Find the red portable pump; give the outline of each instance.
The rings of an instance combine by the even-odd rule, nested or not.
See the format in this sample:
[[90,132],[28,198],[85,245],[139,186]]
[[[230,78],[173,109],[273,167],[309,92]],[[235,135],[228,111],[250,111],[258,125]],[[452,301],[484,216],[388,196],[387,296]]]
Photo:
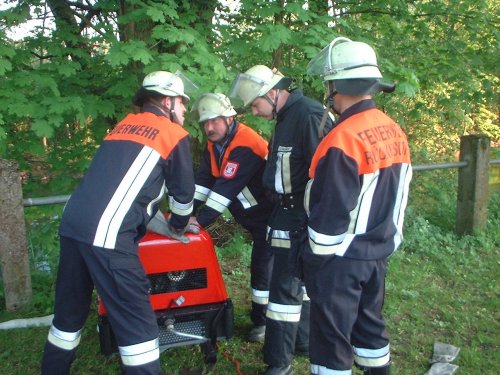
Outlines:
[[[187,234],[190,242],[185,244],[161,235],[150,232],[139,242],[139,257],[151,284],[150,299],[152,307],[156,314],[160,331],[159,336],[160,350],[180,346],[200,344],[207,362],[216,362],[216,340],[232,338],[233,333],[233,314],[232,303],[227,294],[211,237],[206,231],[201,230],[199,234]],[[98,297],[98,324],[101,352],[106,355],[117,352],[117,347],[104,305]]]

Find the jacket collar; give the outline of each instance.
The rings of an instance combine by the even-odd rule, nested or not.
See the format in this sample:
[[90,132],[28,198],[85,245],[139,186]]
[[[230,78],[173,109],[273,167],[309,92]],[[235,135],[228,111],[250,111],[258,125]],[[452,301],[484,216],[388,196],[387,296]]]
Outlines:
[[376,108],[376,106],[375,102],[371,99],[366,99],[359,102],[358,102],[351,106],[342,113],[339,117],[337,123],[337,125],[348,118],[356,114],[367,110],[370,109]]
[[298,101],[304,96],[302,90],[300,89],[293,89],[295,90],[290,91],[290,95],[288,96],[287,100],[282,108],[278,111],[277,116],[277,121],[279,122],[288,110]]
[[151,104],[145,104],[142,110],[142,112],[149,112],[154,114],[158,116],[162,116],[168,118],[169,118],[166,113],[160,110],[161,109],[156,106]]

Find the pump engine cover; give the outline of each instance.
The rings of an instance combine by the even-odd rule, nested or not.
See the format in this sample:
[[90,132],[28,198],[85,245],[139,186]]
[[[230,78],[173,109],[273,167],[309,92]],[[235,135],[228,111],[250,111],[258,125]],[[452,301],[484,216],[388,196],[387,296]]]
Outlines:
[[[232,302],[228,297],[211,237],[206,231],[201,230],[199,234],[187,234],[190,240],[188,245],[149,231],[139,244],[139,257],[150,282],[150,299],[152,307],[156,314],[160,332],[159,338],[161,350],[179,346],[201,344],[207,362],[214,362],[216,356],[215,345],[217,340],[232,338],[233,332],[233,315]],[[117,347],[104,304],[98,296],[98,323],[101,351],[105,356],[117,352]]]

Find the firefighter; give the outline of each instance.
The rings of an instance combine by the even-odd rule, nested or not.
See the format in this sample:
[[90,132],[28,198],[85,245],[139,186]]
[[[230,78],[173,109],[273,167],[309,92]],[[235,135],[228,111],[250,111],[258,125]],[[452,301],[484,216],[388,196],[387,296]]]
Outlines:
[[[228,208],[235,220],[250,233],[253,241],[251,257],[251,277],[252,305],[250,316],[253,325],[247,337],[250,342],[264,341],[266,319],[265,315],[269,296],[269,287],[273,257],[266,240],[267,220],[271,212],[271,206],[266,196],[262,183],[262,176],[268,151],[267,142],[257,132],[235,119],[236,113],[228,97],[219,93],[206,93],[201,96],[192,109],[202,124],[208,140],[200,165],[195,174],[196,185],[194,207],[196,215],[190,222],[205,227],[213,222]],[[203,204],[202,208],[198,209]]]
[[[309,339],[309,299],[301,282],[293,274],[290,259],[297,244],[297,234],[304,230],[306,225],[306,215],[303,204],[304,192],[308,179],[308,170],[312,156],[320,140],[319,131],[324,108],[320,103],[305,96],[300,89],[288,90],[293,79],[285,77],[277,71],[262,65],[257,65],[238,75],[233,84],[230,96],[239,99],[243,106],[250,106],[254,115],[276,122],[269,146],[269,154],[263,176],[263,183],[274,203],[272,213],[268,222],[268,238],[274,258],[270,289],[269,302],[266,315],[266,334],[263,348],[264,362],[268,365],[265,375],[282,375],[291,374],[293,353],[308,355]],[[325,132],[332,128],[332,122],[329,117],[326,122]]]
[[314,155],[310,169],[310,179],[306,191],[306,209],[308,213],[308,236],[302,249],[304,279],[311,299],[311,323],[310,358],[312,374],[351,374],[353,362],[364,371],[365,375],[386,375],[390,373],[391,360],[389,342],[382,313],[385,292],[384,287],[388,258],[401,244],[404,214],[412,172],[409,149],[406,136],[398,124],[377,108],[372,96],[379,92],[393,92],[394,85],[381,82],[381,75],[374,50],[367,44],[340,37],[335,39],[308,64],[308,74],[320,74],[325,82],[329,108],[338,115],[336,127],[323,139]]
[[82,181],[70,198],[64,210],[59,230],[60,240],[60,259],[56,284],[54,317],[45,347],[42,363],[42,374],[48,375],[69,374],[89,310],[94,285],[106,308],[121,356],[123,374],[161,374],[158,341],[158,326],[148,295],[149,283],[138,257],[138,241],[145,235],[147,222],[155,215],[159,203],[167,187],[171,215],[168,221],[168,229],[172,236],[178,238],[186,227],[192,210],[195,186],[188,132],[182,128],[190,81],[179,72],[156,71],[147,75],[132,101],[141,108],[141,113],[128,115],[110,131],[97,151]]

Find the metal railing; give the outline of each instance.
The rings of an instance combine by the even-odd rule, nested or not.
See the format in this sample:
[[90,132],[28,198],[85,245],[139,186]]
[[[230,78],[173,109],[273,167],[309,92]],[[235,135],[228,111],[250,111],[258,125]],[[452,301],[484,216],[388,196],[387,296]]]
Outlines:
[[[24,207],[38,206],[43,205],[60,204],[64,204],[69,200],[70,195],[60,195],[56,196],[35,198],[28,198],[23,200]],[[466,162],[450,162],[446,163],[440,163],[425,165],[418,165],[412,166],[413,171],[424,171],[441,169],[460,168],[465,167],[469,164]],[[489,161],[489,165],[500,164],[500,159],[494,159]]]
[[[3,278],[5,302],[7,311],[14,311],[31,304],[32,294],[28,252],[25,240],[18,235],[11,236],[12,233],[26,232],[23,207],[66,203],[71,195],[61,195],[49,197],[22,199],[22,192],[21,177],[17,162],[0,159],[0,189],[3,199],[0,208],[0,217],[2,221],[2,235],[6,236],[6,240],[0,241],[0,272]],[[456,221],[456,233],[460,235],[477,233],[485,228],[487,221],[488,187],[491,165],[500,164],[500,160],[490,160],[490,139],[481,135],[468,135],[460,138],[460,162],[413,166],[413,171],[422,171],[438,169],[458,168],[457,208]]]

